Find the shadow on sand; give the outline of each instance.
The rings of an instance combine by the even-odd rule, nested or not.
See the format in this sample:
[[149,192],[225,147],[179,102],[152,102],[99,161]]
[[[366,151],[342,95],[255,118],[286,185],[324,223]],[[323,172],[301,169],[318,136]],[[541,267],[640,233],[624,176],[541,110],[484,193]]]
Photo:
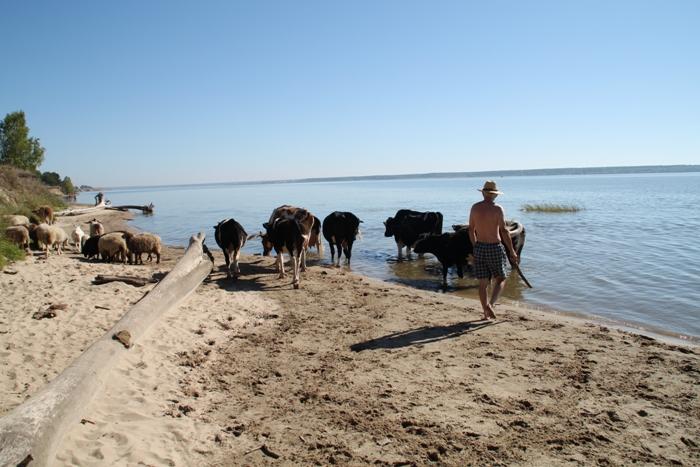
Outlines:
[[474,321],[463,322],[448,326],[443,326],[423,327],[412,330],[398,332],[367,341],[351,345],[349,349],[357,353],[364,350],[383,349],[392,349],[415,345],[430,343],[446,339],[454,338],[473,331],[500,323],[498,322],[476,320]]

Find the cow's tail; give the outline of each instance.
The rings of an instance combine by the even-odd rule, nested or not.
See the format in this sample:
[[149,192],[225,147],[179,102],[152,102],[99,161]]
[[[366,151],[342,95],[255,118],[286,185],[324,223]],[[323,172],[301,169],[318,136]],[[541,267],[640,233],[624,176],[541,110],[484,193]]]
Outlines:
[[442,234],[443,220],[443,216],[441,212],[436,212],[436,223],[434,233],[439,235]]

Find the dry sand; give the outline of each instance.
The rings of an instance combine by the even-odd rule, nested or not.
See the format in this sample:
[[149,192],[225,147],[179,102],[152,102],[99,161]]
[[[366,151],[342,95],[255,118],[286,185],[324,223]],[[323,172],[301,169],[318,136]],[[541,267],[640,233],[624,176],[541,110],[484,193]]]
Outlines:
[[[497,322],[482,322],[476,301],[371,280],[327,265],[328,259],[314,262],[302,277],[301,290],[292,290],[291,279],[277,279],[271,258],[243,257],[241,280],[227,281],[217,254],[215,271],[182,306],[154,325],[117,365],[103,391],[83,410],[83,423],[76,425],[57,453],[55,465],[352,465],[579,464],[626,465],[631,464],[700,465],[700,358],[695,348],[681,347],[580,320],[499,304]],[[1,274],[0,341],[0,415],[23,401],[61,371],[151,287],[136,288],[122,283],[91,285],[96,274],[129,274],[145,277],[169,271],[183,250],[167,249],[162,263],[136,266],[88,262],[73,253],[41,259],[36,256],[8,268],[17,274]],[[32,314],[56,303],[68,305],[52,319],[34,320]],[[123,228],[123,213],[101,213],[112,229]]]

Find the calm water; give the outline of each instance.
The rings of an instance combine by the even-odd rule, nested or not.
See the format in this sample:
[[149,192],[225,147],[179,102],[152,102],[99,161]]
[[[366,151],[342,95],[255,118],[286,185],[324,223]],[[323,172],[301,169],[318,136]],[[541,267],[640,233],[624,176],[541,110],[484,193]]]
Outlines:
[[[534,288],[529,290],[512,274],[504,296],[528,305],[591,315],[633,326],[688,337],[693,340],[700,338],[700,242],[695,239],[700,225],[700,173],[688,174],[598,175],[518,177],[504,177],[497,180],[500,189],[506,193],[497,200],[505,208],[507,218],[520,220],[528,230],[521,266]],[[383,221],[401,208],[442,211],[444,218],[444,230],[450,229],[451,224],[466,222],[470,205],[482,198],[476,190],[484,181],[480,179],[461,179],[333,182],[321,183],[141,188],[109,191],[105,193],[114,205],[155,203],[156,213],[152,216],[137,215],[133,223],[137,228],[159,234],[167,244],[185,245],[191,234],[204,229],[210,246],[214,246],[213,227],[221,218],[234,217],[251,233],[258,231],[275,206],[290,204],[306,207],[322,219],[333,210],[352,211],[362,219],[362,239],[355,243],[353,251],[353,271],[436,291],[440,282],[439,265],[433,257],[396,262],[396,248],[393,239],[384,237]],[[562,214],[526,213],[519,211],[524,203],[545,203],[577,204],[585,209],[581,212]],[[449,292],[476,297],[476,282],[473,278],[457,279],[456,274],[449,276]],[[252,254],[261,252],[259,241],[250,241],[244,251]],[[82,193],[78,201],[91,203],[94,193]],[[326,261],[330,261],[328,247],[325,243]]]

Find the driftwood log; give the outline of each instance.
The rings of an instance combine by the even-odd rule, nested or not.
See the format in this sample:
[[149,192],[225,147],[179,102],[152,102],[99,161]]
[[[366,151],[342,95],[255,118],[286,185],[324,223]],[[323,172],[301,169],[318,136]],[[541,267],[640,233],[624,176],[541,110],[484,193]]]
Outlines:
[[123,282],[137,287],[141,287],[150,284],[159,282],[153,278],[147,278],[132,276],[119,276],[101,275],[97,275],[93,280],[93,284],[98,285],[113,282]]
[[145,214],[152,214],[154,210],[155,204],[151,203],[148,205],[141,205],[143,206],[135,205],[111,206],[110,206],[105,209],[124,211],[131,209],[137,210],[141,210]]
[[99,204],[89,207],[85,208],[81,208],[69,209],[55,213],[55,216],[73,216],[85,214],[100,211],[105,209],[109,206],[103,202]]
[[152,324],[166,312],[176,307],[191,293],[195,290],[212,269],[212,263],[203,254],[202,245],[204,233],[190,238],[190,244],[184,255],[169,274],[140,301],[127,311],[118,323],[77,358],[59,375],[44,388],[0,419],[0,466],[20,464],[31,456],[31,467],[53,465],[55,453],[65,434],[81,420],[85,408],[94,395],[101,389],[108,373],[122,355],[129,350],[119,341],[113,340],[113,336],[128,333],[130,337],[129,344],[133,346]]

